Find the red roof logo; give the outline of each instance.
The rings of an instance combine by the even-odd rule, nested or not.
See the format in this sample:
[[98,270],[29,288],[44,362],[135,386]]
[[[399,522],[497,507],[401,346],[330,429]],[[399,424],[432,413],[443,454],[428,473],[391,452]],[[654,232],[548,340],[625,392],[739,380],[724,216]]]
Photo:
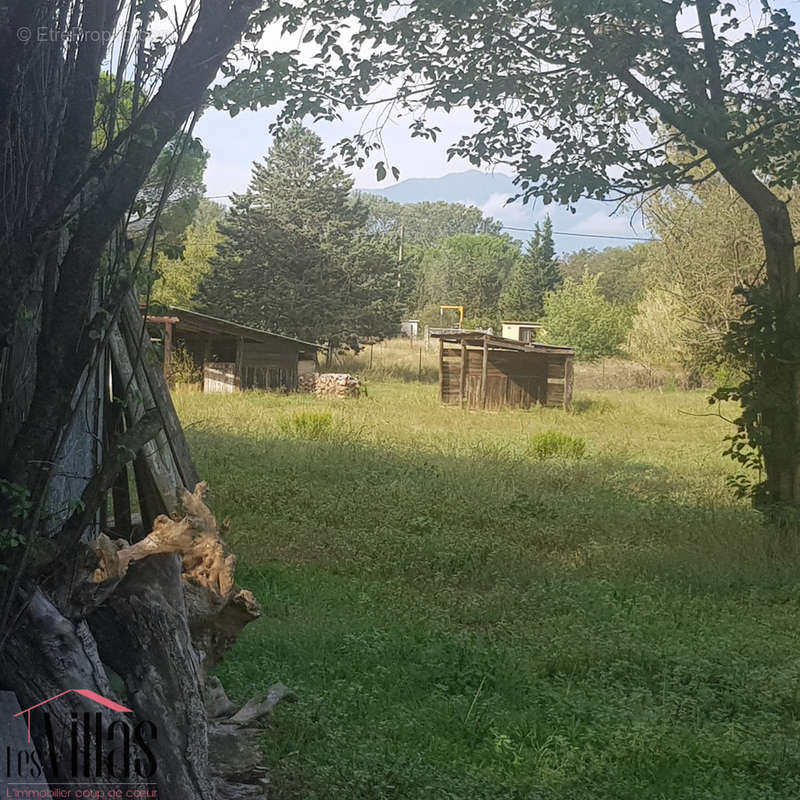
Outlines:
[[85,689],[69,689],[19,712],[13,715],[15,718],[24,714],[27,716],[27,728],[28,740],[30,743],[30,721],[31,711],[41,706],[48,704],[54,700],[72,692],[77,693],[105,707],[118,712],[132,713],[132,709],[126,707],[91,690]]

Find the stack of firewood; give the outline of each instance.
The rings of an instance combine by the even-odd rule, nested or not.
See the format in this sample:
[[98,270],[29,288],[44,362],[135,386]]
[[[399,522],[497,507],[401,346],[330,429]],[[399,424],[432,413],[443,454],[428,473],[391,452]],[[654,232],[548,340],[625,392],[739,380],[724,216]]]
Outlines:
[[336,397],[343,398],[359,397],[361,392],[361,383],[358,378],[349,374],[339,373],[316,374],[315,391],[316,396]]
[[316,387],[317,373],[305,373],[298,376],[298,391],[305,393],[313,393]]

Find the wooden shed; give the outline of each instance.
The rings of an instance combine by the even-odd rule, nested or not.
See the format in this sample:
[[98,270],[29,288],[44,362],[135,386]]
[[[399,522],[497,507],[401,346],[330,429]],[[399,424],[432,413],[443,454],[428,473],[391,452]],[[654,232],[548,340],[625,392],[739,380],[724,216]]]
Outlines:
[[573,348],[516,341],[477,331],[450,331],[440,334],[439,381],[439,393],[441,402],[470,409],[528,408],[535,404],[568,408],[572,401],[574,352]]
[[168,375],[173,352],[178,347],[184,348],[203,373],[203,389],[207,392],[229,392],[248,389],[297,389],[299,376],[307,372],[313,373],[317,366],[317,352],[323,347],[316,344],[246,326],[185,309],[170,307],[167,316],[148,316],[149,323],[158,324],[163,330],[163,358],[164,374]]

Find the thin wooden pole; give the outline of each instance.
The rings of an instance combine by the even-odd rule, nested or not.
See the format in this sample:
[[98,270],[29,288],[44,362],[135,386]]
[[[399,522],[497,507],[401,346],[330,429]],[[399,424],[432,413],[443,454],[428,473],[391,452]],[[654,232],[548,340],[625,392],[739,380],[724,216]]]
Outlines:
[[488,363],[488,337],[484,335],[483,340],[482,367],[481,378],[481,407],[485,409],[487,401]]
[[234,372],[234,389],[241,389],[245,388],[243,363],[244,351],[244,337],[239,337],[237,341]]
[[564,371],[565,376],[564,389],[564,408],[567,409],[571,407],[573,395],[574,375],[574,371],[573,356],[566,356],[565,359]]
[[444,387],[444,357],[443,353],[444,349],[444,342],[443,338],[439,338],[439,395],[440,401],[444,401],[443,391]]
[[165,380],[169,383],[171,361],[173,346],[173,324],[169,321],[165,321],[164,326],[163,361],[163,375]]
[[463,340],[461,344],[460,380],[459,393],[459,399],[461,407],[464,407],[466,399],[467,358],[467,346]]
[[[124,464],[114,480],[111,491],[115,533],[118,537],[130,540],[132,525],[132,517],[128,466]],[[114,386],[125,386],[113,362],[113,358],[109,358],[108,379],[106,389],[106,405],[104,430],[106,434],[106,446],[109,447],[112,440],[124,432],[124,415],[121,403],[114,403]]]
[[421,381],[422,373],[422,348],[420,345],[419,349],[419,353],[418,376],[418,381]]

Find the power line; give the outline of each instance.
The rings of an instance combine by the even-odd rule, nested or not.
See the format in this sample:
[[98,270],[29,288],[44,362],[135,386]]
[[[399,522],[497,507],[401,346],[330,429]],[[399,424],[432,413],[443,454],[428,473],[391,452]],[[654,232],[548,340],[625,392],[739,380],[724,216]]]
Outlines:
[[[571,236],[587,238],[615,239],[633,241],[643,241],[647,242],[660,240],[655,238],[602,234],[579,233],[575,232],[559,231],[554,230],[551,232],[555,235]],[[536,232],[535,229],[517,227],[502,225],[502,229],[524,232]]]
[[[552,230],[553,235],[569,236],[586,238],[609,239],[632,241],[640,241],[644,242],[659,241],[656,237],[643,237],[603,234],[582,233]],[[501,225],[502,230],[510,230],[514,231],[535,233],[536,229]],[[218,199],[231,197],[229,195],[218,195],[214,196],[206,196],[202,199]]]

